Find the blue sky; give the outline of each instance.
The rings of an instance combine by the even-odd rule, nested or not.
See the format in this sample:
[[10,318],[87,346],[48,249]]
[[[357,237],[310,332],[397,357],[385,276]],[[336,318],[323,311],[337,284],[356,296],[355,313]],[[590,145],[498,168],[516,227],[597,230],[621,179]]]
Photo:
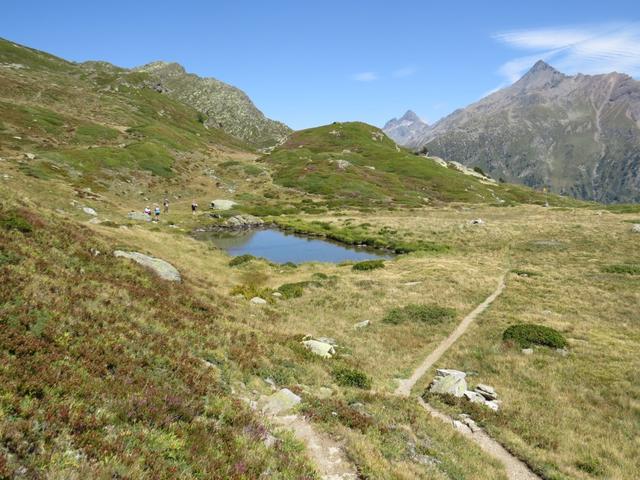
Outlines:
[[379,125],[411,108],[430,123],[497,88],[511,83],[540,57],[566,73],[602,73],[618,69],[640,79],[640,7],[636,1],[544,1],[528,2],[498,1],[401,1],[353,0],[312,2],[276,0],[268,1],[188,1],[177,2],[147,1],[59,1],[3,0],[0,36],[74,61],[105,60],[121,66],[131,67],[159,59],[180,62],[189,71],[202,76],[211,76],[242,88],[265,114],[298,129],[339,121],[360,120]]

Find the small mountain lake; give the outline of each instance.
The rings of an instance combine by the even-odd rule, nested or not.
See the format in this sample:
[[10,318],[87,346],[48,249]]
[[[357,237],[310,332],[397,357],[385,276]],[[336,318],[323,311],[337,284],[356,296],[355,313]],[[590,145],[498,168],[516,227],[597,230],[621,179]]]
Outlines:
[[228,255],[235,256],[246,254],[265,258],[275,263],[284,263],[291,262],[297,264],[307,262],[320,262],[339,263],[345,261],[359,261],[373,259],[391,259],[393,255],[386,252],[347,245],[322,239],[312,238],[285,232],[275,229],[258,229],[227,232],[200,232],[195,234],[196,238],[212,242],[219,248],[227,251]]

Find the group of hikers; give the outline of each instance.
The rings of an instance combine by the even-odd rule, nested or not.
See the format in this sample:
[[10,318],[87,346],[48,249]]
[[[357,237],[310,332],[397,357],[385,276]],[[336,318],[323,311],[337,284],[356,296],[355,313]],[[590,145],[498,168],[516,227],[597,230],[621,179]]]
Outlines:
[[[149,206],[145,207],[144,212],[147,216],[152,217],[152,221],[159,222],[161,211],[160,207],[157,203],[154,207],[153,212]],[[164,213],[169,213],[169,201],[168,197],[164,197],[163,203]],[[192,213],[195,216],[198,206],[197,201],[193,200],[191,205]]]

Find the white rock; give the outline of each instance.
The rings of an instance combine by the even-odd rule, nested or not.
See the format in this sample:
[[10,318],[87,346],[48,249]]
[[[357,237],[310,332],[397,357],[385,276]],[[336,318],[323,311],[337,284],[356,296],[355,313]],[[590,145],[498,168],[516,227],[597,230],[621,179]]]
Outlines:
[[449,375],[442,377],[436,377],[432,383],[429,390],[433,393],[442,394],[449,394],[458,397],[462,397],[467,389],[467,384],[465,378],[457,375]]
[[311,352],[324,358],[330,358],[335,354],[335,350],[334,346],[329,343],[327,343],[312,339],[307,340],[303,340],[302,344],[311,351]]
[[533,348],[525,348],[520,352],[525,355],[532,355],[534,352]]
[[279,298],[283,296],[282,293],[278,292],[274,292],[273,291],[272,296],[275,297]]
[[493,401],[488,401],[483,404],[492,410],[497,412],[500,408],[500,401],[496,400],[491,400]]
[[128,252],[118,250],[114,251],[114,256],[119,257],[127,258],[132,260],[139,264],[152,270],[161,278],[165,280],[179,282],[181,281],[181,276],[178,270],[171,264],[161,259],[159,259],[136,252]]
[[633,224],[631,230],[634,233],[640,233],[640,224]]
[[472,219],[469,223],[472,225],[481,225],[485,224],[485,221],[479,218],[475,219]]
[[254,297],[249,301],[253,304],[258,304],[262,305],[263,304],[267,304],[267,302],[265,299],[258,297]]
[[82,211],[88,215],[95,216],[97,216],[97,213],[93,208],[89,207],[83,207]]
[[364,328],[370,325],[371,323],[371,321],[369,320],[365,320],[354,324],[354,329],[359,329]]
[[36,155],[32,153],[25,153],[24,156],[29,160],[34,160],[36,157]]
[[233,208],[238,203],[231,200],[220,199],[216,199],[216,200],[211,201],[211,208],[219,210],[229,210]]
[[341,159],[340,159],[336,162],[338,169],[343,170],[345,170],[351,166],[351,163],[348,161]]

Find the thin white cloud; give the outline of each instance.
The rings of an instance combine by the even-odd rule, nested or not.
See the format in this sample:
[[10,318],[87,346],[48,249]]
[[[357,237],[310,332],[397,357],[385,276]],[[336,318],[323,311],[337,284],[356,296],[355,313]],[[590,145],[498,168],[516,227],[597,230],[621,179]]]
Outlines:
[[366,72],[362,72],[354,74],[351,77],[352,80],[363,82],[369,82],[373,81],[378,80],[378,76],[375,72],[371,72],[370,71]]
[[410,76],[416,73],[417,69],[415,67],[407,66],[408,67],[401,68],[392,72],[392,76],[395,78],[405,78]]
[[527,55],[514,58],[501,66],[499,72],[511,83],[518,79],[539,59],[546,60],[565,73],[571,74],[580,73],[589,74],[608,73],[614,71],[625,73],[635,77],[640,77],[640,23],[610,23],[598,25],[516,30],[494,34],[495,39],[519,50],[528,51]]

